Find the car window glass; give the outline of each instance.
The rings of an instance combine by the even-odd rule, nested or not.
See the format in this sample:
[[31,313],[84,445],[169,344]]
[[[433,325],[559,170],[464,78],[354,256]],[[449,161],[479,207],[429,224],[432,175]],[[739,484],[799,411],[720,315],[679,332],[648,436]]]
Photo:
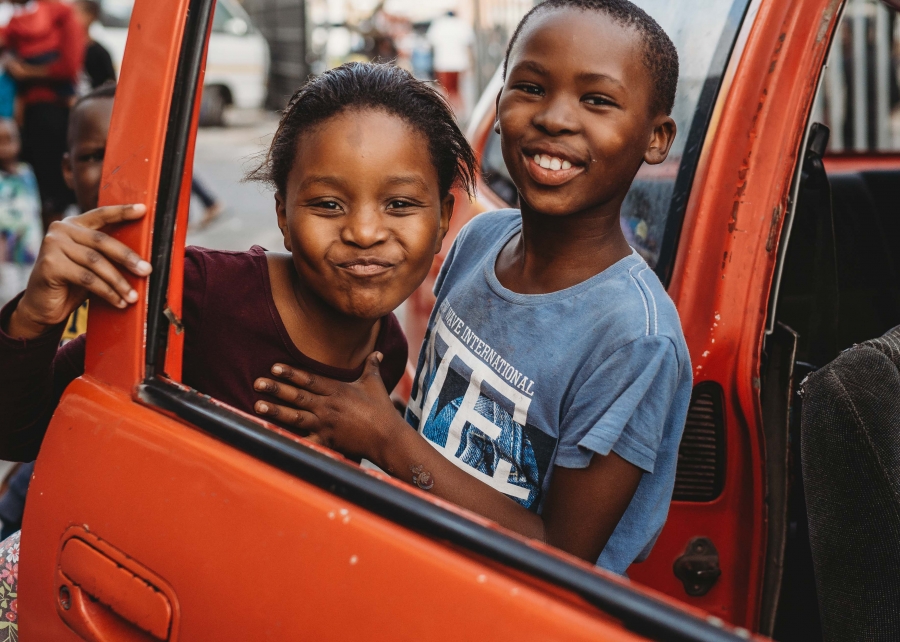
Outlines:
[[233,19],[233,15],[223,3],[219,2],[216,6],[213,18],[212,29],[212,33],[224,33],[228,32],[227,26],[229,21]]
[[[685,153],[687,141],[699,136],[700,145],[708,122],[709,101],[714,99],[742,15],[747,4],[747,0],[738,0],[733,3],[716,0],[699,0],[686,12],[683,5],[666,0],[634,0],[637,4],[655,18],[672,39],[678,51],[680,68],[676,99],[672,115],[677,124],[678,134],[667,160],[660,166],[644,166],[639,172],[622,208],[621,223],[630,244],[661,274],[668,268],[659,264],[668,225],[680,221],[670,221],[672,215],[680,217],[687,199],[685,193],[673,209],[673,197],[678,176],[682,171],[692,176],[699,154],[699,144]],[[511,205],[515,204],[515,190],[500,153],[499,136],[492,132],[485,147],[482,167],[487,183],[495,193]],[[672,262],[671,254],[663,259]],[[699,126],[701,131],[691,131]]]
[[897,13],[877,0],[858,0],[848,3],[833,41],[819,93],[812,114],[812,121],[825,123],[830,129],[829,152],[836,153],[900,152],[900,21]]
[[[100,21],[103,26],[109,28],[127,28],[129,23],[134,3],[134,0],[102,0]],[[219,1],[214,12],[212,31],[216,33],[223,33],[228,31],[225,25],[235,17],[230,10]]]

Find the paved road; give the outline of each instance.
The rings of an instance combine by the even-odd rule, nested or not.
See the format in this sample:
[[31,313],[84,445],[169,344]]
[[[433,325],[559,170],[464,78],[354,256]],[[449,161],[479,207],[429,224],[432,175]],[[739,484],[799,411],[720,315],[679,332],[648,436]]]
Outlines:
[[272,113],[250,111],[231,114],[230,127],[201,129],[198,134],[194,167],[195,175],[215,194],[226,203],[226,208],[222,215],[206,229],[199,229],[195,222],[202,218],[202,204],[194,197],[192,204],[192,220],[195,224],[188,230],[188,244],[220,249],[245,250],[256,244],[271,250],[281,250],[283,246],[276,222],[273,191],[263,185],[241,182],[245,172],[259,162],[259,154],[264,154],[277,126],[277,117]]

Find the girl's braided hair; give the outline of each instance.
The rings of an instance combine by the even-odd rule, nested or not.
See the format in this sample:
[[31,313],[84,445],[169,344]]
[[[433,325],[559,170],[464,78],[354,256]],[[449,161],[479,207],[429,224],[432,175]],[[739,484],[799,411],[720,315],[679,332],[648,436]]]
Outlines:
[[300,137],[304,132],[345,111],[356,109],[376,109],[398,116],[425,136],[438,179],[442,199],[453,186],[462,187],[470,196],[474,193],[477,166],[474,152],[457,125],[450,105],[435,89],[416,79],[408,72],[393,65],[355,62],[342,65],[311,79],[295,92],[284,111],[267,154],[259,166],[249,172],[245,179],[269,184],[283,194],[286,190],[287,179],[296,157]]

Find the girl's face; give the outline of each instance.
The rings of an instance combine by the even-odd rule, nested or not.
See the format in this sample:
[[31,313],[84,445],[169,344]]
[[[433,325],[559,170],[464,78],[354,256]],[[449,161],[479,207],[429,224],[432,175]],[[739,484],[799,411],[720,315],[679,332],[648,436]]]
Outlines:
[[301,287],[348,316],[375,320],[398,307],[424,280],[447,231],[454,200],[452,195],[440,196],[438,178],[425,137],[399,117],[380,110],[346,110],[302,134],[284,194],[276,193],[276,208],[286,250],[291,251]]

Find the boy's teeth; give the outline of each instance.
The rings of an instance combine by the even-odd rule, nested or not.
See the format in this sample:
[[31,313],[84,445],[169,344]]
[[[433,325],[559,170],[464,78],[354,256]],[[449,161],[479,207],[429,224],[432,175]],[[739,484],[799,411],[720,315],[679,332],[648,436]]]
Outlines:
[[549,169],[553,171],[560,170],[560,169],[565,170],[572,168],[572,163],[567,160],[563,160],[558,158],[540,154],[535,154],[533,158],[534,162],[544,169]]

